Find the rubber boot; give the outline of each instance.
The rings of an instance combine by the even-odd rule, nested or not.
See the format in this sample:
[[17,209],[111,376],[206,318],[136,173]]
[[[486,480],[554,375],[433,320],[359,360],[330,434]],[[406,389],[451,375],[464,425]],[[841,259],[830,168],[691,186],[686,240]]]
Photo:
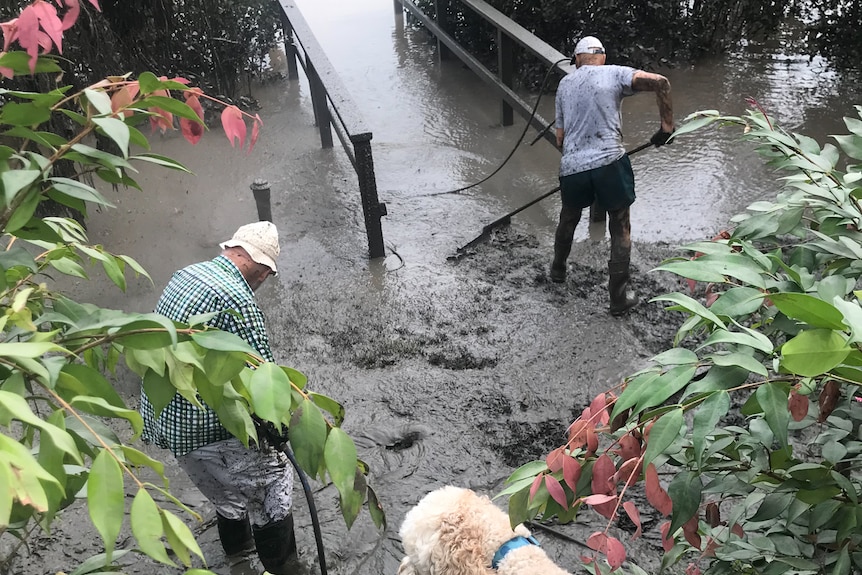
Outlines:
[[551,280],[556,283],[561,283],[565,282],[567,271],[567,260],[571,250],[572,244],[570,243],[565,243],[555,242],[554,249],[554,258],[551,265],[549,275]]
[[220,540],[225,553],[229,557],[245,554],[253,551],[255,547],[251,526],[247,516],[242,519],[232,520],[224,517],[217,513],[217,526]]
[[624,314],[639,303],[639,297],[635,294],[627,289],[630,278],[629,267],[629,260],[610,260],[608,263],[609,275],[609,282],[608,286],[610,303],[610,313],[614,316],[619,316]]
[[292,564],[292,560],[296,554],[296,542],[292,515],[288,515],[285,519],[271,523],[263,527],[253,527],[253,535],[259,557],[266,571],[273,575],[288,575]]

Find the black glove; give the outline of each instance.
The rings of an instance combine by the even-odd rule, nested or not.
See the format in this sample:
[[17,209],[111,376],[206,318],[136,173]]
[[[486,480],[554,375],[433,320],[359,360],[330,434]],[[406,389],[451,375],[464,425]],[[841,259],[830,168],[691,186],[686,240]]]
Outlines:
[[658,147],[669,143],[672,138],[672,132],[666,132],[660,129],[650,138],[650,143]]

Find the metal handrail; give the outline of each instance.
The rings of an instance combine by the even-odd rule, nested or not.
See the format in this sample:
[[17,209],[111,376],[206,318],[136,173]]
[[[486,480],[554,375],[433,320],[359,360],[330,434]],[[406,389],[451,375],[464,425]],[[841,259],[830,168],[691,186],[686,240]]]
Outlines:
[[383,257],[385,253],[380,218],[387,214],[386,205],[378,201],[371,146],[372,133],[366,125],[361,113],[293,0],[279,0],[285,40],[285,50],[288,61],[289,78],[296,79],[296,61],[301,65],[309,81],[316,124],[319,130],[322,148],[333,147],[332,130],[334,129],[338,138],[357,174],[361,197],[371,258]]

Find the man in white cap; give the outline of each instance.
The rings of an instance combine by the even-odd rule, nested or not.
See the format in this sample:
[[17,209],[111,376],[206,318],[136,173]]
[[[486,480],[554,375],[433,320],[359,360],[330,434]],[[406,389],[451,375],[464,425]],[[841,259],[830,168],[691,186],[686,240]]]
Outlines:
[[660,129],[651,137],[651,143],[658,147],[668,142],[675,128],[673,116],[670,84],[666,77],[625,66],[605,65],[606,56],[604,46],[596,37],[586,36],[577,43],[572,63],[577,67],[560,81],[556,96],[556,141],[562,152],[560,175],[562,207],[555,235],[554,256],[550,269],[550,279],[555,282],[564,282],[574,233],[583,209],[595,201],[608,212],[611,247],[608,284],[611,315],[622,315],[639,302],[639,297],[628,291],[631,236],[629,208],[635,199],[634,177],[630,162],[622,145],[621,106],[623,98],[642,91],[653,91],[656,95],[660,119]]
[[[256,548],[265,569],[274,575],[288,573],[290,561],[296,550],[292,513],[293,472],[284,453],[266,448],[245,448],[220,422],[215,410],[202,401],[203,411],[177,393],[157,417],[146,391],[147,380],[142,386],[140,411],[144,420],[143,440],[171,450],[188,476],[215,507],[220,539],[227,556],[246,554]],[[264,361],[274,361],[262,312],[255,300],[254,292],[266,278],[277,273],[277,259],[280,251],[277,227],[267,220],[240,226],[231,239],[221,243],[222,253],[212,260],[190,265],[174,273],[159,299],[155,312],[179,322],[187,323],[191,316],[213,312],[220,312],[206,323],[211,326],[236,334],[254,348]]]

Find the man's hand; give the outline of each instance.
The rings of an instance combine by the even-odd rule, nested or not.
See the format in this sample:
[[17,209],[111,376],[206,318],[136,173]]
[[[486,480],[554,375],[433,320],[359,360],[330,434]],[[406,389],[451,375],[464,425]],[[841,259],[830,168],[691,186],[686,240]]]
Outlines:
[[672,143],[672,132],[667,132],[661,129],[660,129],[650,138],[650,143],[657,147],[670,143]]

